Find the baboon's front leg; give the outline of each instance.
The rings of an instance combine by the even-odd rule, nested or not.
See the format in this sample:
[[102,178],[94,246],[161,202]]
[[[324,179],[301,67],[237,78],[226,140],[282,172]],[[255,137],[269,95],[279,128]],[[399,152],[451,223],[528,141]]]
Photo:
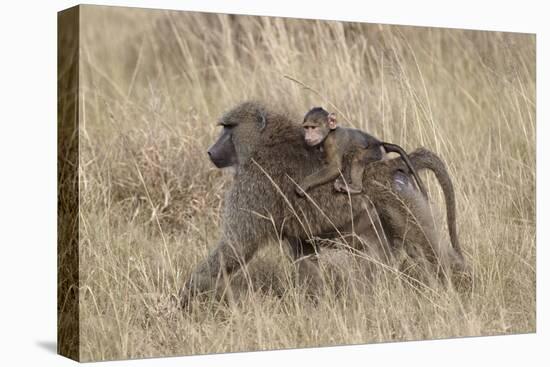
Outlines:
[[257,247],[256,243],[239,243],[225,239],[220,241],[214,250],[209,254],[206,260],[199,265],[193,272],[180,291],[180,303],[182,307],[186,307],[192,297],[202,294],[213,293],[217,295],[216,291],[226,285],[225,281],[227,277],[231,275],[247,263],[256,251]]

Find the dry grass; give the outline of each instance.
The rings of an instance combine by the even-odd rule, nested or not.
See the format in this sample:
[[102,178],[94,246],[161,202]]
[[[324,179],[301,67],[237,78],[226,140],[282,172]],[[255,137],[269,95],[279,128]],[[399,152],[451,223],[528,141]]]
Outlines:
[[[123,9],[85,6],[82,11],[81,56],[80,211],[80,348],[82,360],[97,360],[437,338],[531,332],[535,327],[535,38],[528,35],[268,18]],[[327,292],[319,303],[312,303],[292,281],[292,266],[277,244],[261,251],[239,278],[251,287],[232,303],[207,302],[186,315],[172,310],[168,300],[217,240],[223,192],[230,178],[212,166],[204,153],[218,132],[214,123],[221,113],[241,101],[251,98],[277,102],[298,116],[314,105],[334,103],[352,124],[386,140],[403,145],[408,151],[423,145],[439,153],[448,164],[457,191],[459,236],[477,277],[472,294],[461,295],[450,289],[415,289],[389,272],[382,271],[367,291],[361,287],[361,266],[348,266],[356,260],[342,251],[324,253],[327,268],[335,270],[341,258],[357,281],[340,296]],[[322,92],[323,99],[283,77],[290,75]],[[431,180],[429,184],[434,203],[441,205],[443,197]],[[335,273],[326,271],[328,285]]]

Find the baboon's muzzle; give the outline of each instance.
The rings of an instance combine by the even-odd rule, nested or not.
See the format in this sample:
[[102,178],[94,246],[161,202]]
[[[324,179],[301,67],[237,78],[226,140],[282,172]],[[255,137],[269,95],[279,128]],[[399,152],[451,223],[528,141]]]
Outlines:
[[223,133],[220,137],[208,150],[208,154],[210,159],[214,164],[218,168],[224,168],[232,166],[237,164],[237,157],[235,148],[231,138],[231,133]]

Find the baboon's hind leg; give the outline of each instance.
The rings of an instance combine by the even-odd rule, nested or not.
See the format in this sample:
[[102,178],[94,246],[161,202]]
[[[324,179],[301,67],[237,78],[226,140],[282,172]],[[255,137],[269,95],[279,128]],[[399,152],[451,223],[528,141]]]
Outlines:
[[[436,224],[429,202],[418,190],[413,184],[410,176],[402,171],[398,170],[394,173],[392,187],[399,195],[404,213],[399,224],[393,223],[394,227],[400,227],[398,236],[393,242],[396,247],[401,247],[411,260],[415,259],[421,267],[427,268],[428,273],[436,274],[439,278],[450,281],[454,284],[465,283],[466,275],[469,272],[463,259],[453,248],[449,242],[437,231]],[[393,209],[398,213],[398,209]]]
[[296,268],[296,280],[298,285],[307,289],[307,294],[317,296],[321,291],[323,283],[320,268],[318,263],[316,247],[312,243],[296,237],[287,238],[292,259]]

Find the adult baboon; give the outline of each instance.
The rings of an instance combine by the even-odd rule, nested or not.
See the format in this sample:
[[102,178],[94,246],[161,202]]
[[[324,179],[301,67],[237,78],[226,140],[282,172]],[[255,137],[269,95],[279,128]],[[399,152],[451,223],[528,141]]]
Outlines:
[[[221,275],[230,274],[250,260],[259,247],[276,239],[280,236],[288,242],[293,258],[298,259],[315,252],[310,239],[339,236],[354,230],[363,235],[381,257],[390,257],[394,247],[411,242],[435,251],[427,251],[426,255],[444,253],[438,250],[439,244],[429,217],[428,203],[412,183],[404,164],[396,159],[369,164],[366,170],[364,185],[366,195],[336,195],[331,184],[322,185],[313,189],[302,199],[294,194],[296,183],[322,167],[322,153],[307,148],[303,141],[300,127],[284,114],[277,113],[256,102],[244,102],[223,115],[219,122],[222,132],[218,140],[208,151],[211,160],[219,168],[233,166],[235,170],[234,179],[225,196],[221,235],[219,242],[205,261],[198,266],[182,289],[181,301],[185,306],[191,294],[215,290]],[[310,261],[298,261],[298,273],[307,275],[312,265]],[[418,161],[419,156],[413,154],[410,159]]]

